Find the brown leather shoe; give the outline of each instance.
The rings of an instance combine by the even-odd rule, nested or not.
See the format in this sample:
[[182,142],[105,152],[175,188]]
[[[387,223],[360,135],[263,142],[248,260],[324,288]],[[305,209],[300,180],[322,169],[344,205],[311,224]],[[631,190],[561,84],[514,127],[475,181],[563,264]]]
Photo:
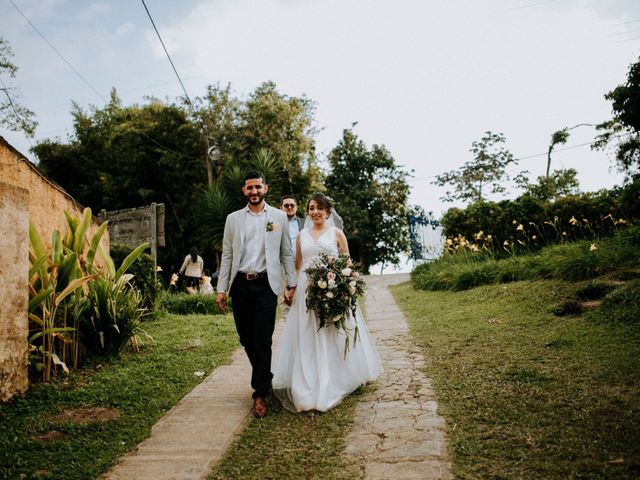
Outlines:
[[264,399],[259,397],[258,397],[254,399],[253,415],[257,418],[262,418],[266,416],[267,414],[267,407]]

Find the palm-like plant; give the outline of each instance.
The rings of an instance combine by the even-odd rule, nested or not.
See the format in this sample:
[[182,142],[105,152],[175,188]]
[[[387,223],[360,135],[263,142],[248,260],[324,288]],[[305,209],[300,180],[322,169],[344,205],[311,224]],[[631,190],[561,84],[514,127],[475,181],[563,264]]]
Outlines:
[[[203,227],[203,233],[208,240],[209,246],[218,256],[222,249],[222,245],[225,221],[228,214],[243,207],[246,203],[246,199],[240,190],[246,171],[240,165],[233,165],[225,170],[221,177],[205,188],[202,197],[202,203],[200,207],[200,222]],[[249,168],[258,171],[264,175],[269,185],[269,196],[279,199],[281,190],[280,186],[282,174],[281,167],[269,150],[263,148],[257,152]]]

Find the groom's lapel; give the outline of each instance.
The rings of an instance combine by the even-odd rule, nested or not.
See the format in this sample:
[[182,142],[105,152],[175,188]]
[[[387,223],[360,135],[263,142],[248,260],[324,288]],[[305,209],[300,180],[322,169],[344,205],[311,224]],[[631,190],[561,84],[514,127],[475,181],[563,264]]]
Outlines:
[[237,225],[236,227],[238,230],[240,241],[240,243],[241,253],[244,248],[245,224],[244,226],[246,219],[246,214],[245,210],[242,210],[240,215],[238,216],[237,221]]

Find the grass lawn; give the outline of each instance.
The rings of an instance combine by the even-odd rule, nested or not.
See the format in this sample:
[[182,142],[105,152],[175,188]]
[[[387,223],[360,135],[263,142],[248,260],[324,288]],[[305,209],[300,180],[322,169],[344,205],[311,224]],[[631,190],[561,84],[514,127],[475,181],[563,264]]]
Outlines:
[[247,480],[252,479],[351,479],[356,477],[345,462],[342,456],[345,445],[345,438],[351,426],[355,407],[359,399],[370,387],[364,387],[356,391],[335,408],[323,414],[312,416],[298,416],[284,410],[273,396],[268,398],[269,415],[261,420],[252,419],[239,438],[232,446],[210,476],[210,480],[235,479]]
[[[78,371],[49,384],[35,384],[27,395],[0,406],[0,479],[93,479],[113,465],[119,456],[132,449],[149,434],[153,424],[169,409],[204,378],[193,375],[197,370],[209,374],[216,366],[229,362],[231,353],[238,345],[233,321],[230,315],[192,315],[188,316],[164,315],[143,324],[145,330],[156,342],[147,342],[140,353],[124,353],[120,359]],[[77,407],[82,407],[85,414],[93,407],[103,408],[91,414],[100,417],[117,419],[85,423],[54,416],[62,412],[78,414]]]
[[550,312],[580,286],[556,281],[526,281],[500,285],[485,286],[462,292],[434,292],[416,291],[408,283],[392,288],[397,302],[407,317],[413,337],[422,348],[426,359],[426,373],[434,382],[441,415],[445,416],[455,476],[460,479],[613,479],[640,478],[640,324],[613,324],[587,315],[558,317]]

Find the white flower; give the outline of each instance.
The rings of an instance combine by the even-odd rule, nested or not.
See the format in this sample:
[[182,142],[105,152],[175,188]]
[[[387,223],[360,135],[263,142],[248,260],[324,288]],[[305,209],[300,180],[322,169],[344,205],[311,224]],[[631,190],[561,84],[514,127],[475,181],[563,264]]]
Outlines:
[[351,288],[355,288],[356,286],[356,282],[355,280],[351,280],[353,281],[349,282],[349,287]]
[[195,371],[194,374],[194,376],[200,378],[204,376],[205,374],[205,372],[203,371]]
[[331,271],[327,273],[327,279],[329,282],[330,283],[335,280],[336,276],[337,275],[333,272]]
[[355,279],[359,278],[360,275],[359,272],[355,271],[353,271],[351,275],[352,277],[353,278],[357,278]]
[[319,280],[317,283],[318,287],[322,289],[326,289],[327,287],[327,282],[323,280]]
[[350,276],[352,271],[352,269],[347,267],[348,268],[344,268],[341,272],[343,276]]
[[349,289],[349,293],[350,291],[351,295],[354,295],[356,292],[356,288],[354,286],[350,286]]
[[329,280],[328,283],[328,288],[331,289],[336,288],[336,284],[335,280]]
[[329,292],[326,293],[326,297],[330,299],[334,297],[334,294],[333,293],[329,291]]

